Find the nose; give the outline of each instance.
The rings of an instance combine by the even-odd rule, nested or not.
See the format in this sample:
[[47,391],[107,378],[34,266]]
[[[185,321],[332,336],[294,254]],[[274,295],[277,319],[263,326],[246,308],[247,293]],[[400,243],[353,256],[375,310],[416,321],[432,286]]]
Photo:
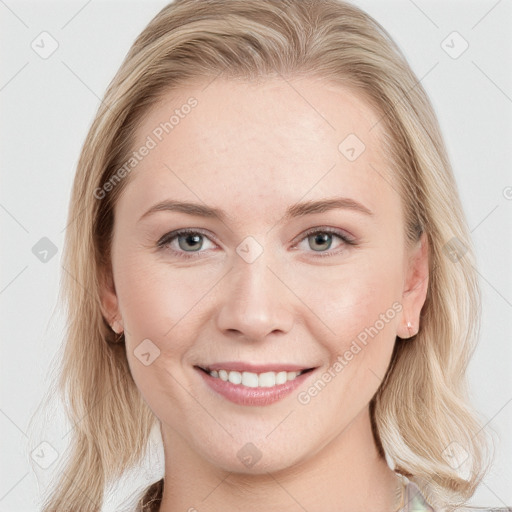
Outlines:
[[221,304],[217,319],[218,328],[227,336],[235,337],[250,342],[257,342],[265,339],[270,334],[284,334],[291,330],[293,323],[293,294],[287,285],[286,281],[274,259],[271,267],[264,251],[256,261],[248,263],[241,258],[236,258],[233,268],[226,277],[225,288],[222,292]]

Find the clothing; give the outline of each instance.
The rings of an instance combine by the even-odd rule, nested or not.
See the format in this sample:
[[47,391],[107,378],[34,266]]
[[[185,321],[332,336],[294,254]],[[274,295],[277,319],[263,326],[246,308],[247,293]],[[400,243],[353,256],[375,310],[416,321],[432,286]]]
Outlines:
[[433,508],[426,501],[423,495],[416,484],[410,481],[404,477],[403,483],[404,487],[404,491],[402,495],[402,502],[398,512],[435,512]]
[[[396,512],[436,512],[432,506],[428,504],[424,496],[415,483],[410,481],[405,477],[403,477],[404,487],[403,500],[401,506]],[[512,512],[512,508],[484,508],[467,506],[456,510],[458,512]]]

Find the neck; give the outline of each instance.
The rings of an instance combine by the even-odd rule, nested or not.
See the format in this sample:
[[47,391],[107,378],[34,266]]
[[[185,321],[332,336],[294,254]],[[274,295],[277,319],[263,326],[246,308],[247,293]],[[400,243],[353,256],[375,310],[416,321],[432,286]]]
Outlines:
[[399,506],[396,494],[398,478],[377,451],[371,430],[369,412],[367,407],[342,433],[299,464],[276,471],[259,474],[244,474],[225,471],[210,464],[189,449],[184,442],[175,432],[162,426],[166,465],[163,497],[159,512],[196,511],[205,512],[222,510],[228,512],[243,510],[294,511],[323,512],[327,510],[348,511],[379,510],[385,512],[394,512]]

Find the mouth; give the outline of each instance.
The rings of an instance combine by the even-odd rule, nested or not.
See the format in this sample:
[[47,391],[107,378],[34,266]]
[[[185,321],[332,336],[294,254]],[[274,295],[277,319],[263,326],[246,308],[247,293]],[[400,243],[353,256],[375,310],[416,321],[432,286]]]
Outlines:
[[[296,365],[272,365],[274,369],[265,368],[265,371],[260,371],[255,367],[250,368],[252,371],[242,369],[242,365],[238,364],[229,364],[206,366],[204,367],[196,366],[197,369],[215,379],[238,386],[250,388],[272,388],[292,382],[300,376],[313,371],[314,367],[301,369]],[[244,365],[243,366],[248,367],[251,365]]]

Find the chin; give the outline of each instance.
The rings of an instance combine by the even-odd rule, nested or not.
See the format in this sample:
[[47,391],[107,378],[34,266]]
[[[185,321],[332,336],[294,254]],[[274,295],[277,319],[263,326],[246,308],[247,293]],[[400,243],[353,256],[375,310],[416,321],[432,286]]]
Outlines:
[[201,447],[202,457],[214,466],[230,473],[252,475],[262,475],[281,471],[289,468],[297,464],[306,457],[304,453],[297,452],[297,445],[304,448],[304,444],[298,440],[287,440],[288,444],[278,436],[274,439],[267,438],[263,435],[252,441],[246,436],[234,439],[230,438],[229,442],[224,441],[224,445],[216,444],[215,449],[205,452],[203,443]]
[[257,457],[253,460],[245,456],[243,462],[240,461],[236,453],[234,459],[232,455],[222,460],[217,459],[214,464],[220,468],[231,473],[247,475],[266,475],[269,473],[276,473],[291,468],[299,462],[294,458],[290,457],[290,454],[281,454],[273,452],[270,457],[266,457],[262,453],[260,459],[256,461]]

